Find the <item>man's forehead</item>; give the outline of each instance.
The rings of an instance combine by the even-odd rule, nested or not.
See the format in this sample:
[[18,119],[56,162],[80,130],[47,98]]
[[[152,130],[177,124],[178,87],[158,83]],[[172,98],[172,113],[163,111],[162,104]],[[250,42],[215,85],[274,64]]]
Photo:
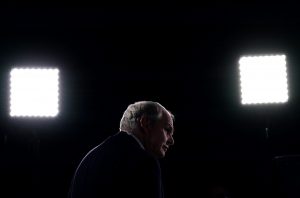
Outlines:
[[173,128],[173,119],[170,113],[166,111],[164,113],[164,117],[163,115],[164,119],[163,120],[168,124],[172,126]]

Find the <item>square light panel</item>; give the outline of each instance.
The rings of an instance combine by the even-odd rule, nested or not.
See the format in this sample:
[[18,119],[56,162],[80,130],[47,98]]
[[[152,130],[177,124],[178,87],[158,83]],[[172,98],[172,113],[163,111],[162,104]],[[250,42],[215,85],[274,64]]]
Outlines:
[[286,56],[284,55],[271,55],[267,56],[245,56],[240,58],[239,62],[239,66],[241,87],[241,104],[254,104],[277,103],[284,103],[288,101],[288,83],[287,79]]
[[10,117],[54,117],[58,115],[59,111],[59,70],[56,68],[13,68],[10,72]]

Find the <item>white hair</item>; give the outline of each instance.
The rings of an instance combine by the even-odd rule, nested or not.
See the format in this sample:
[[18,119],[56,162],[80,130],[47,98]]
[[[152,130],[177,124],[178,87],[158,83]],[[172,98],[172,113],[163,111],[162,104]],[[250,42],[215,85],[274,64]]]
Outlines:
[[139,127],[139,121],[142,116],[145,115],[149,118],[153,125],[156,121],[158,121],[162,117],[164,112],[168,112],[171,116],[174,121],[174,115],[163,107],[162,105],[157,102],[149,101],[139,101],[129,105],[125,111],[120,122],[120,131],[122,131],[131,132],[135,130]]

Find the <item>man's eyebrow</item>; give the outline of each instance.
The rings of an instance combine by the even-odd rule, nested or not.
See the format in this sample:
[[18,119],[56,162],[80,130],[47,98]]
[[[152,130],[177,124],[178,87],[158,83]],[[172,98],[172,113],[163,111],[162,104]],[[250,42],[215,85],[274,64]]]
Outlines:
[[169,130],[173,131],[174,129],[173,125],[172,125],[168,123],[167,126],[168,130]]

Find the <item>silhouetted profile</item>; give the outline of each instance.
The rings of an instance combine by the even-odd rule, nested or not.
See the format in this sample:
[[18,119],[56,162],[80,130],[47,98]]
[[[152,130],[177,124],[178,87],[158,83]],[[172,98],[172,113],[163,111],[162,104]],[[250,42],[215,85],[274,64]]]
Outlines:
[[157,102],[147,101],[140,101],[128,106],[120,122],[120,131],[114,135],[109,137],[103,142],[91,150],[83,159],[79,165],[75,173],[69,195],[70,198],[90,198],[94,197],[101,198],[114,197],[147,198],[163,198],[163,190],[161,178],[161,171],[158,159],[164,157],[166,152],[174,142],[173,136],[174,128],[173,124],[174,118],[173,114]]

